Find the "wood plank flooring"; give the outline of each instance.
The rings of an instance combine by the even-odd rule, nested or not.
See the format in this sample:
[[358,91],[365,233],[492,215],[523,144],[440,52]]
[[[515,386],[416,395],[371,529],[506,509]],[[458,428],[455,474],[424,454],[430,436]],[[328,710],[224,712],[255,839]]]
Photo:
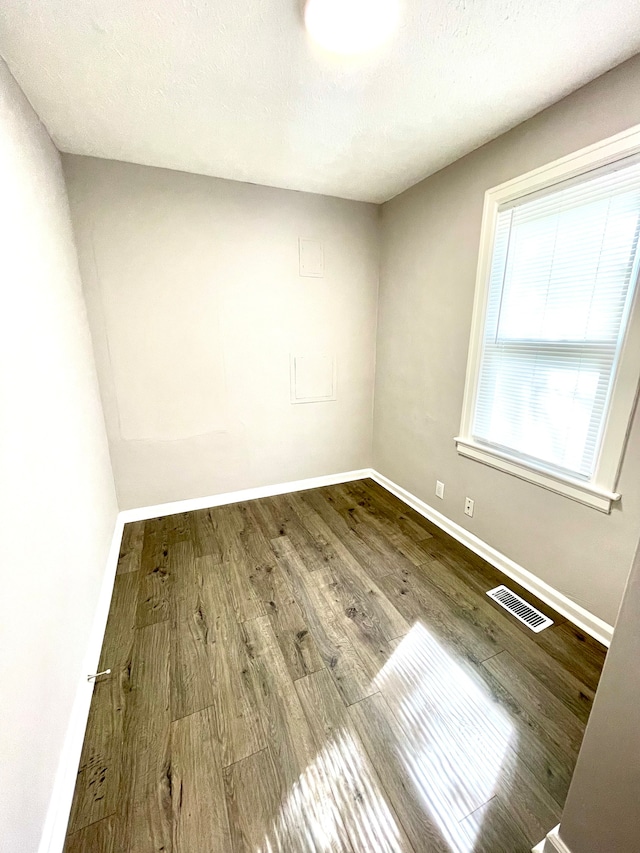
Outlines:
[[[363,481],[128,524],[125,530],[100,666],[113,672],[95,686],[67,835],[66,853],[263,853],[311,851],[438,853],[526,853],[558,822],[604,659],[605,649],[374,483]],[[554,626],[536,636],[485,596],[487,590],[503,581],[554,619]]]

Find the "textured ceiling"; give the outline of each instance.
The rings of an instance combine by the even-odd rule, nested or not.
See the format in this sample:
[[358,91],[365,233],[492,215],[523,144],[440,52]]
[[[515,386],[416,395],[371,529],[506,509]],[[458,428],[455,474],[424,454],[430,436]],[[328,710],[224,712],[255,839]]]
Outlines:
[[61,150],[375,202],[383,201],[518,123],[637,52],[640,48],[640,6],[631,0],[404,0],[400,30],[385,48],[362,60],[340,61],[310,44],[302,24],[301,0],[2,0],[0,11],[0,51]]

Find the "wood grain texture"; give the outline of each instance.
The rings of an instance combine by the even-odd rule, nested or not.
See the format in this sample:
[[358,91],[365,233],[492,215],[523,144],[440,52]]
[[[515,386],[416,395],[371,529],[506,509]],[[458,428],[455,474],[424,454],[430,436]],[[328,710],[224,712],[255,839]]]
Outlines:
[[104,818],[117,810],[121,787],[123,728],[123,718],[127,700],[127,682],[121,682],[119,672],[114,677],[98,682],[94,687],[92,702],[78,772],[74,797],[67,831],[74,832]]
[[332,793],[337,803],[338,809],[354,850],[373,850],[394,853],[402,851],[414,852],[376,771],[350,719],[344,704],[329,674],[323,669],[296,682],[296,688],[309,723],[319,752],[316,762],[322,762],[329,771]]
[[315,754],[315,747],[311,732],[270,623],[266,616],[244,623],[243,628],[251,660],[251,673],[256,697],[259,703],[259,714],[265,736],[273,758],[283,794],[295,785],[300,776],[311,763]]
[[547,652],[550,657],[572,672],[578,678],[594,693],[598,685],[602,667],[602,648],[600,644],[569,622],[557,624],[550,631],[540,633],[537,643]]
[[[412,508],[405,504],[373,480],[367,479],[344,484],[344,488],[355,495],[360,505],[368,511],[372,512],[384,510],[390,519],[394,521],[400,530],[413,539],[422,542],[432,536],[446,535],[433,523],[429,521]],[[455,539],[451,542],[458,544]]]
[[117,569],[117,574],[126,573],[139,570],[141,566],[142,550],[144,541],[145,521],[138,521],[125,524],[123,534]]
[[116,811],[121,782],[122,758],[125,713],[129,702],[131,665],[135,635],[135,623],[139,575],[138,571],[116,575],[108,619],[109,629],[104,640],[98,670],[111,669],[111,677],[95,681],[94,688],[69,824],[69,832],[74,831],[100,820]]
[[530,853],[531,849],[530,843],[511,817],[508,805],[503,804],[499,797],[495,797],[468,816],[460,825],[460,836],[462,843],[466,843],[466,849],[472,850],[476,853]]
[[352,518],[367,523],[376,530],[392,544],[411,562],[415,565],[419,565],[425,561],[426,552],[420,540],[429,537],[428,533],[412,523],[407,517],[402,523],[399,518],[400,514],[392,509],[392,505],[382,501],[377,501],[369,496],[358,483],[337,488],[343,493],[355,495],[357,501],[355,506],[351,505],[348,510]]
[[344,543],[362,565],[366,565],[370,573],[375,577],[381,577],[388,574],[392,574],[403,568],[408,568],[411,563],[396,547],[373,526],[366,522],[362,522],[344,538]]
[[390,575],[380,579],[379,584],[388,597],[409,622],[423,622],[456,654],[478,664],[495,654],[503,648],[492,633],[476,630],[474,623],[465,618],[465,614],[452,604],[452,600],[427,579],[419,577],[415,572],[409,572],[403,569],[396,575]]
[[152,624],[137,631],[133,651],[130,684],[130,700],[124,722],[121,777],[115,851],[130,850],[172,851],[172,826],[170,740],[170,625],[166,621]]
[[[490,575],[483,580],[472,565],[462,566],[460,558],[455,559],[449,554],[446,564],[439,559],[430,561],[418,571],[455,603],[470,625],[494,641],[496,650],[505,648],[577,716],[582,723],[586,723],[595,692],[581,681],[577,675],[580,665],[578,649],[575,659],[566,661],[566,666],[558,666],[554,657],[543,649],[538,641],[540,636],[547,634],[550,645],[555,647],[555,626],[537,635],[533,634],[518,621],[486,596],[486,591],[499,583],[505,582],[516,591],[516,586],[509,580],[496,578]],[[601,666],[604,661],[604,649],[600,649]],[[525,590],[520,593],[528,600]]]
[[[252,674],[252,656],[240,624],[236,619],[236,614],[231,605],[223,574],[212,568],[208,573],[205,588],[209,603],[206,607],[217,613],[216,626],[215,659],[213,668],[214,706],[223,768],[264,748],[266,741],[260,719],[260,707]],[[204,676],[211,679],[211,674],[207,672]]]
[[223,557],[222,544],[218,535],[216,518],[215,511],[204,509],[192,512],[192,522],[194,533],[193,540],[193,544],[196,556],[200,557],[209,556],[217,563],[223,562]]
[[[455,577],[461,570],[467,585],[485,595],[486,591],[506,582],[511,589],[553,620],[555,626],[566,622],[565,618],[544,602],[531,593],[511,578],[506,578],[501,572],[473,553],[460,553],[461,544],[456,542],[454,547],[447,542],[440,541],[436,536],[422,542],[424,549],[430,553],[432,557],[422,566],[428,566],[439,561]],[[494,599],[486,599],[490,606],[513,626],[530,638],[531,633],[527,626],[503,608]],[[533,638],[536,643],[541,635],[534,635]]]
[[367,480],[154,519],[126,526],[100,664],[113,674],[95,686],[68,830],[65,853],[144,853],[366,851],[397,853],[519,853],[530,850],[558,821],[604,658],[604,650],[545,605],[540,607],[555,623],[537,636],[487,598],[485,591],[503,582],[537,606],[541,603],[377,485]]
[[[381,591],[373,578],[368,562],[360,563],[342,542],[337,528],[333,528],[319,516],[309,515],[308,522],[320,530],[338,555],[339,563],[328,570],[332,575],[335,588],[341,590],[342,594],[367,603],[367,607],[377,620],[387,640],[402,636],[408,631],[409,625],[403,616]],[[344,535],[347,539],[352,535],[353,531],[349,531]]]
[[170,681],[171,715],[173,721],[212,705],[215,700],[215,619],[204,607],[196,609],[191,617],[172,626],[171,634]]
[[186,541],[171,546],[171,556],[170,561],[174,576],[169,598],[168,616],[172,621],[172,629],[181,622],[191,618],[202,605],[202,596],[203,576],[197,571],[196,560],[196,542]]
[[111,815],[73,833],[68,834],[64,846],[63,853],[89,853],[89,851],[98,851],[102,853],[113,853],[115,840],[115,829],[116,815]]
[[278,810],[261,849],[300,850],[355,851],[347,827],[348,818],[340,798],[340,772],[335,747],[317,744],[295,688],[288,678],[270,627],[268,620],[258,619],[245,624],[244,630],[251,633],[251,645],[254,655],[254,673],[259,684],[264,713],[263,719],[269,743],[268,752],[272,759],[274,782],[279,793]]
[[170,751],[171,761],[171,791],[173,826],[173,846],[175,851],[188,851],[192,853],[206,853],[229,850],[231,845],[228,817],[225,802],[225,793],[215,716],[212,708],[207,708],[172,723]]
[[333,610],[336,624],[342,628],[350,640],[355,652],[371,683],[380,668],[384,666],[391,652],[389,643],[381,628],[380,621],[368,608],[366,599],[349,595],[335,580],[333,573],[329,571],[317,572],[314,579]]
[[264,605],[291,677],[295,680],[324,667],[324,663],[313,638],[306,624],[301,610],[279,565],[274,561],[274,565],[264,565],[254,568],[249,577]]
[[221,564],[221,568],[229,594],[230,603],[236,615],[237,621],[242,622],[266,615],[265,607],[250,579],[250,564],[242,558],[235,558]]
[[[268,850],[266,842],[273,836],[280,809],[280,788],[275,767],[268,749],[264,749],[235,763],[224,770],[225,789],[232,844],[231,849],[236,853],[255,853],[255,851]],[[271,847],[277,850],[282,849],[277,842]]]
[[105,635],[100,655],[98,670],[117,667],[126,664],[130,659],[135,633],[135,625],[139,584],[139,573],[132,572],[115,578],[108,618],[109,630]]
[[562,809],[547,789],[545,785],[538,780],[523,761],[522,747],[516,743],[504,753],[499,774],[494,786],[495,793],[502,803],[507,805],[512,820],[527,839],[544,838],[548,831],[548,827],[556,826],[560,821]]
[[[409,839],[415,850],[428,850],[437,853],[450,853],[450,849],[434,815],[443,805],[436,802],[430,808],[429,791],[421,789],[421,781],[412,771],[411,757],[413,746],[379,693],[349,707],[350,716],[371,760],[385,770],[382,777],[386,791],[395,812],[400,820]],[[457,824],[457,819],[451,815],[452,824]]]
[[508,651],[504,651],[486,661],[482,664],[513,698],[519,707],[525,709],[530,726],[537,724],[544,730],[547,739],[570,756],[576,757],[582,741],[583,727],[575,716],[549,691],[541,685]]
[[158,529],[151,528],[151,532],[146,534],[141,558],[140,579],[136,620],[136,627],[140,628],[168,619],[170,614],[170,588],[172,581],[171,570],[169,566],[169,537],[164,528],[158,526]]
[[303,559],[309,573],[324,568],[333,563],[336,558],[335,551],[322,535],[310,528],[305,522],[305,506],[297,494],[277,496],[273,499],[277,510],[276,518],[278,522],[277,532],[266,538],[270,539],[279,536],[286,536]]
[[278,556],[278,563],[286,576],[322,658],[345,702],[350,704],[375,692],[366,668],[366,664],[356,651],[343,621],[337,618],[331,602],[317,582],[307,571],[300,557],[286,537],[282,537],[272,542]]

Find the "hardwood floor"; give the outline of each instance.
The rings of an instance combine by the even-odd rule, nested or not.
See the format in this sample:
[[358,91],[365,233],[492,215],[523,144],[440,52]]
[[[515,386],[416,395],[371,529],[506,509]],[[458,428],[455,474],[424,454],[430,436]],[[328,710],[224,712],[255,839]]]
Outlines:
[[[403,851],[435,853],[527,853],[558,821],[604,659],[604,648],[369,480],[126,525],[100,666],[113,674],[96,683],[68,830],[66,853],[187,853],[295,851]],[[536,636],[492,602],[484,592],[504,581],[555,620],[553,626]]]

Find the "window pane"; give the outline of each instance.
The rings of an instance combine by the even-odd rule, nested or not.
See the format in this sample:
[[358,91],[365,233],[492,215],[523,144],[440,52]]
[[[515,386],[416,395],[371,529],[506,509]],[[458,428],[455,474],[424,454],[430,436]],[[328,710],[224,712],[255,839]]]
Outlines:
[[[628,268],[633,255],[638,219],[637,212],[628,208],[628,199],[599,200],[583,207],[560,211],[546,217],[521,223],[514,217],[510,237],[503,300],[499,320],[498,337],[515,339],[572,340],[615,340],[619,330],[621,308],[629,281]],[[639,206],[637,196],[634,192],[635,208]]]
[[640,222],[640,163],[583,181],[512,206],[498,215],[472,437],[544,466],[587,479],[591,477],[596,466],[603,427],[637,273],[636,268]]
[[602,408],[602,398],[610,368],[610,361],[581,365],[570,359],[565,363],[551,358],[510,355],[492,359],[491,400],[486,401],[489,405],[479,406],[476,432],[481,436],[490,436],[491,443],[561,469],[588,476],[592,471],[599,435],[600,419],[597,412]]

